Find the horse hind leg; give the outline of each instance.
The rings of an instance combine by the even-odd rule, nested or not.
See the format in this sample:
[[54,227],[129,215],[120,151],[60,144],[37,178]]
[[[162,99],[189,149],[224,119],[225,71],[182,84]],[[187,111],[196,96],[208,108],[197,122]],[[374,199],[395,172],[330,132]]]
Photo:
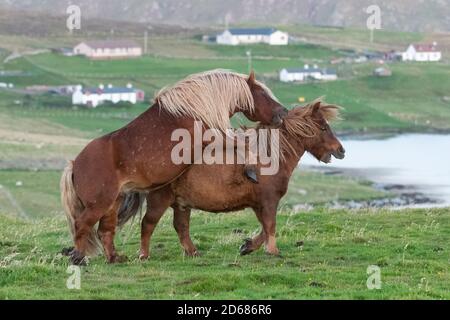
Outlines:
[[89,208],[85,208],[80,215],[75,218],[75,232],[74,236],[75,248],[70,253],[70,259],[73,265],[86,265],[86,256],[93,256],[101,251],[101,244],[95,231],[94,226],[100,220],[103,215],[104,210]]
[[251,253],[257,250],[262,246],[265,241],[265,234],[263,230],[260,233],[254,237],[250,239],[246,239],[243,245],[241,245],[240,250],[240,254],[242,255],[246,255]]
[[122,256],[117,254],[114,243],[114,239],[116,231],[117,221],[118,221],[117,210],[120,204],[117,202],[113,209],[109,210],[107,214],[100,219],[98,230],[98,235],[103,245],[104,250],[106,258],[109,263],[119,263],[127,261],[127,256]]
[[[244,244],[242,245],[241,246],[239,250],[241,255],[247,255],[259,249],[263,245],[266,240],[266,236],[263,228],[260,233],[254,237],[250,239],[250,238],[245,240]],[[259,222],[263,225],[263,219],[261,210],[254,209],[254,211],[257,217]]]
[[169,207],[173,203],[174,199],[173,193],[167,187],[160,190],[149,194],[147,197],[147,209],[146,213],[143,218],[141,226],[141,246],[139,258],[140,260],[144,260],[148,259],[149,255],[150,240],[155,228],[162,216]]
[[190,228],[190,223],[191,209],[182,209],[177,205],[173,206],[174,211],[173,224],[186,255],[192,257],[199,256],[201,255],[195,246],[190,237],[189,226]]

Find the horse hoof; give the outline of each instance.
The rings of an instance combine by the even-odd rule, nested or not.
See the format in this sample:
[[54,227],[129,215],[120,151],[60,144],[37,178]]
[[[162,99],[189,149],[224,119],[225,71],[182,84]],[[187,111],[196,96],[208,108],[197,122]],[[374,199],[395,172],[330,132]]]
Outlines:
[[149,255],[147,254],[140,254],[139,256],[139,260],[141,261],[145,261],[149,259]]
[[114,256],[113,256],[107,261],[111,264],[119,263],[123,263],[128,261],[128,257],[124,255],[116,255]]
[[283,257],[280,253],[279,251],[274,252],[270,252],[266,251],[266,254],[273,257],[279,258],[283,258]]
[[195,250],[191,252],[187,251],[185,251],[185,255],[189,257],[199,257],[203,255],[197,250]]
[[63,248],[60,253],[64,256],[70,256],[71,254],[75,249],[74,247],[70,247],[66,248]]
[[239,249],[241,257],[242,256],[247,255],[254,251],[253,250],[251,247],[252,241],[251,239],[245,239],[245,240],[244,244],[241,245]]
[[84,255],[77,251],[77,250],[74,249],[70,252],[69,259],[72,265],[82,266],[86,266],[87,264],[87,259]]
[[245,169],[245,174],[248,180],[249,180],[253,183],[256,184],[260,183],[258,181],[257,174],[255,168],[249,167]]

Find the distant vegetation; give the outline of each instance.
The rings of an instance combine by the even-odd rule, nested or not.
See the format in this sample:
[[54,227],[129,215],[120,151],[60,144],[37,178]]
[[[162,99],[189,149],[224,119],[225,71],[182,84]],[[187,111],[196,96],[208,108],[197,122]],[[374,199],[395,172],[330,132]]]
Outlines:
[[[450,71],[450,67],[444,63],[392,63],[388,66],[394,71],[391,78],[378,78],[371,76],[376,64],[372,63],[335,65],[342,81],[323,83],[313,83],[301,85],[279,83],[278,72],[281,68],[301,66],[305,63],[315,62],[321,65],[329,65],[329,60],[335,57],[343,56],[341,52],[318,46],[306,46],[270,47],[266,53],[260,45],[245,47],[231,47],[197,44],[200,49],[214,50],[216,57],[205,59],[171,58],[148,56],[139,59],[115,61],[92,61],[79,57],[65,57],[52,54],[43,54],[14,60],[5,66],[5,70],[20,70],[29,72],[28,76],[8,76],[3,80],[23,87],[34,84],[42,83],[50,85],[75,84],[79,83],[96,87],[100,83],[110,83],[120,85],[130,82],[146,91],[147,97],[152,97],[154,93],[162,87],[173,83],[189,74],[215,68],[224,68],[246,73],[248,68],[245,50],[250,47],[255,55],[252,66],[260,79],[267,83],[286,106],[293,106],[299,103],[298,98],[303,97],[308,101],[324,95],[328,101],[342,105],[345,109],[344,114],[345,121],[336,125],[338,129],[346,132],[355,131],[377,131],[381,129],[395,131],[423,131],[429,129],[450,129],[450,116],[449,95],[450,79],[447,75]],[[58,104],[47,101],[43,106]],[[61,100],[61,105],[67,104]]]

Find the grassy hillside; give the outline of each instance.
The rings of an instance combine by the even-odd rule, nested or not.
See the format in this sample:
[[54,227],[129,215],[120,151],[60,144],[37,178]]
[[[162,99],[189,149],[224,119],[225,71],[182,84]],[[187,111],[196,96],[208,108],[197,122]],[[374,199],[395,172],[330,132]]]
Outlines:
[[[377,78],[372,76],[372,71],[377,65],[373,63],[348,65],[344,64],[336,65],[341,80],[327,83],[291,84],[280,83],[277,79],[277,73],[281,68],[300,66],[305,62],[311,63],[313,56],[324,62],[318,64],[324,66],[328,60],[341,54],[325,47],[305,45],[272,48],[257,45],[251,47],[255,55],[253,66],[258,76],[270,86],[284,105],[291,106],[298,104],[298,97],[304,97],[308,101],[324,95],[327,100],[345,107],[344,115],[345,121],[336,126],[343,131],[422,131],[428,129],[450,129],[449,76],[450,66],[444,63],[429,64],[419,63],[394,63],[388,66],[393,70],[393,76],[389,78]],[[245,55],[246,47],[231,47],[197,44],[198,47],[216,51],[217,57],[193,59],[147,56],[140,59],[119,61],[92,61],[79,57],[69,58],[51,54],[42,54],[14,60],[4,66],[6,70],[19,70],[27,72],[26,76],[5,77],[5,81],[12,82],[21,87],[34,84],[45,84],[50,85],[79,83],[96,86],[100,83],[111,83],[115,85],[123,85],[130,82],[145,90],[149,99],[163,86],[169,85],[190,74],[216,68],[232,69],[241,72],[247,72],[248,67]],[[52,110],[52,121],[74,128],[80,127],[89,130],[101,129],[108,123],[107,131],[121,126],[145,109],[146,105],[124,111],[129,114],[122,119],[116,115],[124,110],[117,110],[88,111],[93,115],[71,117],[70,113]],[[36,113],[29,113],[34,117],[47,118],[48,111],[35,108]],[[95,113],[110,113],[108,122],[95,120]],[[0,97],[4,100],[8,99],[0,92]],[[24,111],[16,107],[13,112]],[[24,99],[18,95],[12,99]]]
[[[183,257],[171,221],[171,214],[165,215],[155,231],[151,259],[146,262],[137,261],[138,239],[137,225],[126,227],[117,240],[118,249],[129,256],[130,262],[120,265],[107,265],[101,257],[92,259],[90,265],[81,271],[81,290],[70,290],[66,288],[68,261],[58,253],[62,247],[70,245],[67,227],[61,218],[39,220],[31,222],[0,215],[0,299],[201,299],[283,299],[310,299],[314,298],[361,299],[449,299],[450,275],[448,265],[450,234],[450,217],[448,209],[434,210],[381,211],[316,211],[300,214],[284,211],[278,215],[278,242],[283,258],[269,257],[260,251],[244,257],[238,256],[238,248],[244,238],[258,231],[258,224],[253,213],[219,214],[194,214],[192,221],[192,236],[203,256],[193,259]],[[370,264],[380,266],[382,286],[380,290],[367,290],[366,283],[368,276],[365,272]]]
[[[0,170],[0,211],[7,212],[13,215],[21,215],[33,219],[52,216],[62,216],[62,208],[60,203],[59,182],[62,171],[50,170],[29,171],[8,169],[10,170]],[[354,200],[365,200],[389,196],[389,194],[376,190],[363,181],[337,176],[329,176],[319,173],[296,171],[291,181],[288,195],[280,202],[280,208],[292,208],[296,205],[306,203],[320,205],[333,201]],[[16,165],[20,167],[21,158],[15,158]]]

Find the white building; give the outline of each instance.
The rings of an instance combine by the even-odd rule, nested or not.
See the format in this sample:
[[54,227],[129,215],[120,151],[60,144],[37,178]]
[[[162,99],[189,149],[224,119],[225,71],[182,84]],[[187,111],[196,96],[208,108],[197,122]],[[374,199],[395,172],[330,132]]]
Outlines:
[[316,80],[328,81],[337,80],[337,72],[333,69],[319,68],[316,64],[312,68],[306,65],[302,68],[285,68],[280,71],[279,76],[280,81],[285,82],[301,82],[305,81],[309,79]]
[[402,61],[440,61],[442,57],[441,52],[437,50],[437,43],[431,44],[410,44],[405,52],[402,53]]
[[271,45],[287,45],[289,41],[289,37],[288,33],[272,28],[245,28],[247,29],[231,28],[233,29],[228,29],[223,32],[216,37],[216,42],[219,44],[229,45],[250,44],[265,43]]
[[134,89],[131,84],[126,87],[114,87],[110,84],[106,89],[102,84],[97,88],[87,88],[83,89],[82,86],[78,86],[75,91],[72,95],[72,103],[75,105],[86,105],[94,108],[103,103],[107,101],[114,103],[127,102],[135,104],[139,101],[144,101],[145,94],[142,90]]
[[129,58],[133,58],[142,56],[142,48],[138,44],[133,41],[127,40],[108,40],[106,41],[89,41],[83,42],[74,47],[73,51],[75,55],[83,55],[89,58],[94,59],[112,59]]

